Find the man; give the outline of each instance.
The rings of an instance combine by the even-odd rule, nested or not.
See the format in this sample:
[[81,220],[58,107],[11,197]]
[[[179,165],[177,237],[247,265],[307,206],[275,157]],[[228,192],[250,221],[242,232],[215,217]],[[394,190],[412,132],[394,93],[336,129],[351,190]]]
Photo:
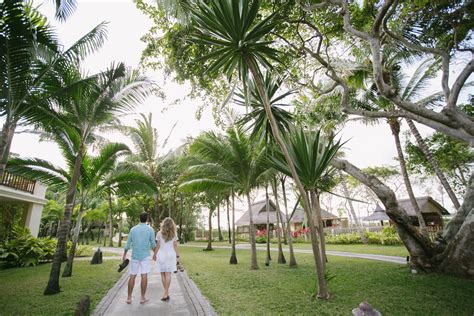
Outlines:
[[129,270],[130,277],[128,284],[128,297],[126,303],[131,305],[132,299],[132,294],[137,274],[141,274],[141,297],[140,304],[145,304],[148,300],[145,296],[147,285],[147,276],[150,271],[151,258],[150,251],[156,247],[156,243],[153,229],[146,224],[148,217],[148,213],[139,214],[141,223],[133,227],[130,231],[126,245],[124,249],[123,260],[126,261],[128,249],[132,248],[132,258]]

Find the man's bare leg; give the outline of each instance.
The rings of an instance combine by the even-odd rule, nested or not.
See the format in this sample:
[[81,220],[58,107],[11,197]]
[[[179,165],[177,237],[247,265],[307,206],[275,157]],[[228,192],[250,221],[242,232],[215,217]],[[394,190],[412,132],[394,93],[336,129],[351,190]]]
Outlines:
[[146,294],[147,286],[147,274],[141,274],[141,299],[140,303],[142,304],[147,302],[148,300],[145,295]]
[[128,296],[126,302],[127,304],[131,304],[132,300],[132,294],[135,283],[136,275],[130,275],[128,283]]

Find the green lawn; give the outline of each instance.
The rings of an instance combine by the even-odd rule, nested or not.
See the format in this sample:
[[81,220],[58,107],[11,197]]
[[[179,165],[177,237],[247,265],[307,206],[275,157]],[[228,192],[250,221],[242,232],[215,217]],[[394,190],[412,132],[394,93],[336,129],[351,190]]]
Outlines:
[[[238,250],[239,265],[228,265],[229,250],[221,249],[210,252],[203,252],[200,248],[181,247],[182,259],[189,274],[220,315],[304,315],[350,315],[352,308],[356,307],[361,301],[366,300],[385,315],[474,315],[474,281],[434,274],[430,275],[418,274],[413,276],[406,267],[388,263],[358,259],[353,259],[330,256],[328,266],[330,273],[336,277],[330,281],[331,300],[327,301],[310,300],[315,284],[315,273],[311,255],[297,253],[298,269],[290,269],[285,265],[272,264],[268,268],[263,265],[264,253],[258,252],[259,271],[249,271],[249,250]],[[272,253],[273,259],[276,260],[276,254]]]
[[[372,245],[355,244],[351,245],[341,245],[327,244],[326,246],[327,250],[339,251],[359,253],[370,254],[377,254],[384,255],[397,256],[404,257],[408,255],[408,252],[404,246],[394,246]],[[294,246],[295,249],[311,249],[311,243],[295,243]],[[207,242],[198,241],[187,243],[190,245],[197,245],[205,247],[207,244]],[[229,242],[213,242],[213,245],[218,246],[230,246]],[[265,247],[265,244],[259,244],[258,247]],[[272,244],[271,247],[277,247],[277,244]],[[284,245],[283,246],[284,249],[288,249],[288,246]],[[239,243],[244,244],[244,241]]]
[[60,278],[61,293],[50,296],[45,296],[42,294],[48,280],[51,264],[40,265],[35,267],[19,268],[0,270],[0,315],[73,315],[77,304],[83,295],[90,295],[92,304],[91,311],[119,278],[121,274],[116,272],[118,261],[113,260],[109,260],[100,265],[90,265],[89,261],[76,261],[74,264],[73,276],[69,278]]

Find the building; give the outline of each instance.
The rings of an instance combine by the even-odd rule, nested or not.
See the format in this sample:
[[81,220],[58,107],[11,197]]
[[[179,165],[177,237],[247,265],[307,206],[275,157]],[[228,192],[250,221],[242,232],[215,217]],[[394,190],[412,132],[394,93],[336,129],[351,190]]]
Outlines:
[[[416,200],[421,212],[427,226],[439,227],[443,227],[443,221],[442,216],[451,214],[447,210],[432,198],[429,196],[425,196],[423,197],[416,197]],[[375,210],[372,214],[368,216],[363,219],[364,221],[373,222],[381,222],[382,226],[383,226],[384,221],[391,221],[387,214],[385,210],[381,208],[378,203]],[[418,218],[410,200],[411,199],[398,199],[399,206],[403,208],[407,213],[411,220],[413,225],[419,226]]]
[[[266,209],[266,203],[265,199],[260,201],[256,202],[251,205],[254,224],[257,230],[261,230],[266,229],[267,218]],[[292,232],[303,228],[305,215],[303,209],[297,208],[290,221]],[[323,227],[331,227],[340,225],[341,218],[324,210],[321,210],[323,223]],[[237,233],[249,233],[249,212],[247,211],[236,221]],[[277,215],[275,203],[270,199],[269,216],[270,230],[273,231],[277,223],[276,216]],[[280,212],[281,218],[286,224],[286,217],[284,213]]]
[[7,172],[4,172],[3,176],[0,180],[0,204],[9,203],[21,204],[25,205],[25,210],[22,219],[23,224],[30,229],[32,235],[36,237],[38,236],[43,208],[47,201],[45,195],[47,187],[37,181],[31,180],[17,175],[13,175]]
[[[443,225],[442,215],[450,215],[450,213],[441,205],[428,195],[423,197],[416,197],[416,200],[421,212],[427,226],[437,226],[442,227]],[[417,226],[419,225],[417,217],[414,209],[411,203],[410,199],[401,199],[397,201],[401,207],[404,208],[411,219],[413,224]]]

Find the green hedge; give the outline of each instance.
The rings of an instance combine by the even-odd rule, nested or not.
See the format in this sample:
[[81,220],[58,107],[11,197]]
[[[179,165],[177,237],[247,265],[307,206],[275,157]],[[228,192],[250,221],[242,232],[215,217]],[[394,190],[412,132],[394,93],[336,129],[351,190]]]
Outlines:
[[[403,245],[394,227],[386,227],[380,232],[369,232],[365,231],[364,234],[367,239],[368,244],[389,245]],[[348,233],[350,234],[332,235],[326,235],[326,243],[331,244],[362,244],[361,237],[359,233]]]

